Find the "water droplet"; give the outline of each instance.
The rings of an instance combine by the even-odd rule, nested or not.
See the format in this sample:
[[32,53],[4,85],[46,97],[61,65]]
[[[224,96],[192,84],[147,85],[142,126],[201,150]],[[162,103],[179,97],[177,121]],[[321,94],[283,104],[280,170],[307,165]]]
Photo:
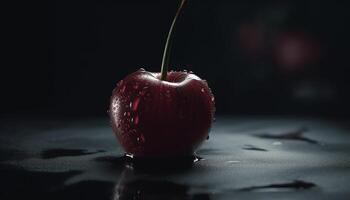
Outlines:
[[139,117],[136,115],[134,120],[134,124],[137,125],[138,125],[139,121]]
[[201,88],[201,92],[204,93],[205,91],[205,89],[203,88]]
[[130,103],[130,108],[133,110],[131,111],[136,111],[139,105],[140,99],[139,97],[138,97],[134,99],[134,101]]
[[140,134],[139,137],[136,138],[136,139],[139,144],[143,144],[145,142],[145,138],[143,134]]
[[126,85],[123,85],[120,90],[120,93],[124,93],[125,89],[126,89]]
[[141,96],[144,96],[146,91],[142,90],[140,91],[139,92],[138,94]]
[[183,72],[187,73],[187,70],[183,70]]
[[135,90],[139,88],[139,83],[138,85],[137,81],[133,87]]
[[147,90],[149,87],[148,86],[144,86],[142,89],[142,90],[139,91],[139,95],[142,96],[144,96],[146,94]]
[[145,69],[143,68],[141,68],[137,71],[145,71]]
[[211,98],[212,103],[213,102],[215,101],[215,97],[213,95]]
[[123,116],[126,116],[127,114],[127,112],[125,112],[124,111]]

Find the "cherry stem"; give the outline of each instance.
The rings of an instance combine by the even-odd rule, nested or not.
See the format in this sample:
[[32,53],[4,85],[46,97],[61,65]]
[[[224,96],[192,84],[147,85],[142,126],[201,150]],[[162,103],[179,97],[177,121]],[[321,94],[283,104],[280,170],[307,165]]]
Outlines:
[[166,80],[167,76],[168,68],[170,59],[170,52],[172,40],[172,34],[175,29],[175,25],[178,17],[182,9],[184,4],[185,4],[186,0],[182,0],[180,5],[173,20],[169,31],[168,34],[164,50],[163,55],[161,69],[161,80]]

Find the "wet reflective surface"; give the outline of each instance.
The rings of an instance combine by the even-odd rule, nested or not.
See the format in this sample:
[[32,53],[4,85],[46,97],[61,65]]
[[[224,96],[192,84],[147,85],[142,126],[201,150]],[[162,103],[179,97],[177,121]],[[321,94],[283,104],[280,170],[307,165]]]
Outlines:
[[257,199],[279,199],[283,198],[302,199],[316,198],[321,199],[347,199],[350,193],[348,185],[350,178],[350,136],[349,121],[338,120],[284,118],[230,118],[218,117],[217,121],[212,129],[211,136],[197,152],[197,156],[176,158],[167,158],[148,160],[126,157],[115,139],[106,119],[95,119],[76,121],[44,120],[18,120],[2,119],[0,141],[0,199],[21,199],[25,198],[48,199],[174,199]]

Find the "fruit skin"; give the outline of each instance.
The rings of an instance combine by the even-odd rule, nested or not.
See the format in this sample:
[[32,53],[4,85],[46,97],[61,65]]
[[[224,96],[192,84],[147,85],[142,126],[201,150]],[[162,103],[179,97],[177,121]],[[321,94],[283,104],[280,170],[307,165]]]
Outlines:
[[129,75],[118,83],[111,96],[110,107],[109,111],[112,128],[119,141],[126,153],[133,156],[142,157],[185,156],[193,154],[195,150],[208,136],[214,117],[215,108],[214,97],[207,83],[192,73],[185,72],[168,72],[167,81],[160,81],[160,73],[151,73],[141,69]]

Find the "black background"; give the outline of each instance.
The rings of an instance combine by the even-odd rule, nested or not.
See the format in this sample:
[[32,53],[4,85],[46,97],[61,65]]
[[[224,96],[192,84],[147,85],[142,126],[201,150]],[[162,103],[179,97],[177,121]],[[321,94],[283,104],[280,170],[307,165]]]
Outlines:
[[[350,112],[349,77],[349,4],[344,1],[258,1],[190,0],[178,22],[171,59],[171,70],[190,70],[208,81],[216,97],[217,113],[238,115],[255,114],[295,114],[325,116],[348,116]],[[149,71],[159,71],[166,35],[179,2],[174,0],[164,1],[144,1],[139,0],[117,1],[107,0],[97,1],[87,0],[81,1],[53,0],[45,2],[14,2],[10,5],[4,5],[3,29],[3,50],[1,71],[1,114],[5,116],[12,114],[45,115],[83,117],[90,116],[106,116],[110,94],[117,82],[127,75],[142,67]],[[312,46],[313,57],[292,65],[298,70],[284,70],[287,64],[279,61],[275,53],[281,51],[275,46],[284,34],[297,36],[308,47]]]

